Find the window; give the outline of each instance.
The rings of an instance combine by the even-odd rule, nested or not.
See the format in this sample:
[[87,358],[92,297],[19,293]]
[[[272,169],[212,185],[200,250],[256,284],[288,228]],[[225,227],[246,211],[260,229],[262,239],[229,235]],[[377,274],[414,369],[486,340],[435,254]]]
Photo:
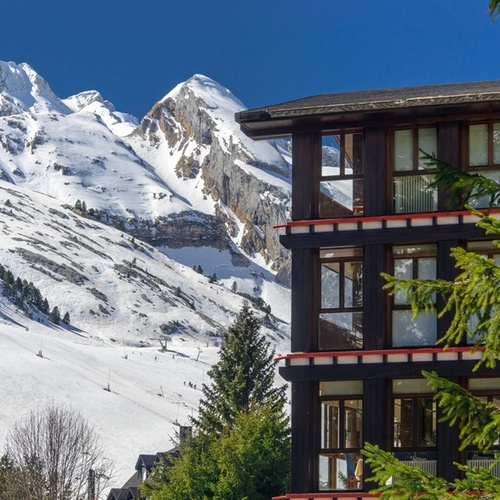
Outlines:
[[[414,320],[410,303],[402,293],[398,291],[393,298],[392,323],[392,347],[424,346],[435,345],[437,338],[437,313],[419,313]],[[408,279],[436,279],[436,245],[406,246],[393,246],[394,277]]]
[[363,215],[363,164],[362,160],[363,144],[363,135],[359,133],[340,133],[336,135],[323,137],[322,156],[322,165],[320,185],[320,196],[319,217],[324,218],[343,216]]
[[321,276],[321,298],[319,326],[318,349],[323,350],[336,350],[361,349],[363,344],[363,273],[362,252],[361,248],[336,248],[332,249],[321,249],[320,254]]
[[351,381],[347,382],[320,382],[321,423],[321,438],[319,462],[319,477],[320,490],[349,490],[362,488],[363,474],[363,462],[361,456],[361,449],[363,444],[362,431],[363,416],[362,389],[362,381]]
[[436,404],[433,399],[433,393],[424,379],[395,379],[393,383],[393,451],[396,457],[405,464],[420,468],[436,475],[436,443],[437,423]]
[[[486,258],[493,260],[494,264],[500,267],[500,248],[492,241],[486,240],[484,241],[469,241],[467,244],[467,250],[483,256]],[[468,327],[470,331],[467,337],[467,344],[475,344],[478,339],[474,334],[475,331],[479,323],[479,318],[475,313],[468,318]],[[491,312],[489,317],[493,317],[495,313],[493,309]],[[483,308],[483,313],[486,312]]]
[[[496,408],[500,408],[500,378],[470,378],[468,381],[468,390],[481,399],[483,402],[493,404]],[[500,464],[497,459],[500,448],[500,441],[492,446],[491,451],[485,452],[481,452],[477,450],[468,449],[466,454],[467,460],[468,467],[477,467],[488,468],[493,465],[492,475],[500,479]]]
[[437,210],[437,189],[429,189],[429,185],[433,180],[433,176],[425,172],[427,167],[421,160],[422,151],[430,154],[437,152],[437,139],[436,128],[420,128],[414,129],[395,130],[394,135],[393,186],[394,213],[409,213],[433,211]]
[[[500,183],[500,146],[500,123],[488,123],[484,124],[469,124],[469,171],[479,173],[499,183]],[[484,208],[488,206],[489,200],[487,197],[470,200],[470,204],[477,208]]]

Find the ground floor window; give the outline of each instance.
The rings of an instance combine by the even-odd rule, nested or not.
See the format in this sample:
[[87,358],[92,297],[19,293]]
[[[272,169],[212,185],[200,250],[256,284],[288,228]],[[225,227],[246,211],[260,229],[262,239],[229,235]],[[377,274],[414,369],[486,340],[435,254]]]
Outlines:
[[406,465],[421,469],[432,474],[436,474],[437,442],[437,406],[433,399],[434,395],[424,379],[394,379],[392,388],[393,398],[393,454]]
[[[500,409],[500,378],[490,377],[484,377],[480,378],[472,378],[468,379],[468,390],[476,396],[483,402],[494,406]],[[466,464],[470,467],[478,467],[488,469],[493,466],[491,472],[494,477],[500,478],[500,440],[486,452],[477,450],[471,448],[466,451]]]
[[362,430],[363,418],[362,381],[351,381],[347,382],[320,382],[321,423],[321,438],[319,458],[319,480],[320,490],[350,490],[362,488],[363,480],[363,461],[361,457],[361,451],[363,444]]

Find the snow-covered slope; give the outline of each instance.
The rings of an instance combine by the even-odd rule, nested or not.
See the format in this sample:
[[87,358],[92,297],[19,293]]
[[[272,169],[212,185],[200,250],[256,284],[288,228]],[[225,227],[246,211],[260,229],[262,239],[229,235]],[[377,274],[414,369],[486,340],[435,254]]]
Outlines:
[[[34,284],[48,300],[51,309],[56,306],[62,313],[69,311],[72,323],[55,325],[46,316],[31,308],[29,318],[4,297],[0,297],[0,373],[5,403],[0,410],[0,446],[14,421],[39,405],[52,401],[69,405],[80,411],[96,425],[109,455],[117,464],[116,484],[121,485],[132,473],[138,453],[153,453],[173,447],[168,438],[175,435],[175,423],[187,424],[189,415],[195,412],[202,382],[207,382],[206,372],[217,357],[221,331],[234,319],[244,299],[221,281],[217,283],[168,257],[158,250],[102,223],[82,217],[52,198],[0,181],[0,263],[18,277]],[[279,350],[284,349],[288,335],[288,292],[277,284],[255,277],[250,280],[238,279],[242,291],[260,281],[263,295],[275,306],[275,316],[266,319],[264,327],[272,346]],[[161,352],[160,340],[167,343],[168,352]],[[112,392],[103,391],[109,382]],[[264,312],[255,312],[264,319]],[[41,350],[43,358],[36,356]]]
[[[169,450],[176,423],[184,424],[195,410],[209,366],[216,361],[221,333],[233,320],[245,299],[252,301],[271,345],[280,353],[287,349],[289,330],[289,290],[276,282],[276,275],[285,276],[289,258],[272,226],[287,219],[290,206],[290,147],[285,141],[255,143],[240,133],[233,114],[245,107],[231,92],[207,77],[196,75],[165,95],[141,121],[117,110],[96,91],[88,91],[63,99],[55,95],[46,81],[27,64],[0,63],[0,264],[22,280],[32,283],[51,304],[71,317],[70,325],[55,325],[35,308],[17,308],[5,294],[0,275],[0,371],[4,404],[0,410],[0,451],[8,428],[32,409],[46,402],[68,403],[94,422],[118,471],[113,486],[120,486],[132,473],[137,454]],[[168,345],[168,352],[160,352],[160,340]]]

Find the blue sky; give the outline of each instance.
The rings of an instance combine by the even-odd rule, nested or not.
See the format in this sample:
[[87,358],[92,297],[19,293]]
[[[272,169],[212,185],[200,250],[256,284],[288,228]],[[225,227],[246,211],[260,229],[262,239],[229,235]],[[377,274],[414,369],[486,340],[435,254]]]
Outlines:
[[141,118],[151,107],[178,83],[197,73],[205,74],[227,87],[250,108],[322,93],[449,82],[500,79],[498,52],[500,37],[500,20],[492,24],[487,14],[488,0],[144,0],[1,0],[0,60],[28,63],[47,80],[56,94],[65,97],[86,90],[97,89],[120,110]]

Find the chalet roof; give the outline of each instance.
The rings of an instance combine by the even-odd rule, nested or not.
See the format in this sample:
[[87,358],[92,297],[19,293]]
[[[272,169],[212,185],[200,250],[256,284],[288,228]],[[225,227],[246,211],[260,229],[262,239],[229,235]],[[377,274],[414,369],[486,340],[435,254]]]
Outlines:
[[152,468],[156,460],[156,454],[140,454],[137,460],[135,468],[137,470],[142,469],[140,468],[145,467],[148,471]]
[[243,131],[249,135],[258,138],[265,138],[272,135],[277,136],[285,134],[287,128],[291,130],[298,120],[313,119],[324,120],[346,119],[351,115],[366,117],[370,113],[406,110],[431,106],[441,107],[463,105],[477,103],[500,102],[500,80],[420,86],[349,92],[319,95],[239,112],[235,116],[236,121],[240,124]]

